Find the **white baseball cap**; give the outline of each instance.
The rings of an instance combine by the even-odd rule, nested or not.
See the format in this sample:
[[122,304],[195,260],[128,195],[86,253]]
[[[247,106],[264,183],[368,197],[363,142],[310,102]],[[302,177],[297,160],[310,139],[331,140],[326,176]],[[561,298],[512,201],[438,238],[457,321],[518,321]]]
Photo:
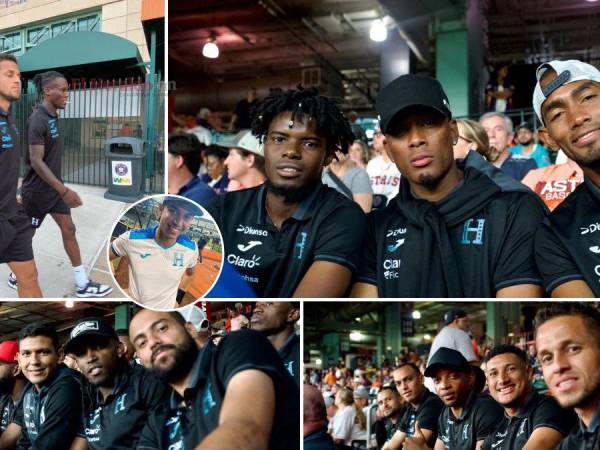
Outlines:
[[243,130],[230,137],[224,139],[218,143],[219,146],[227,148],[239,148],[258,155],[264,158],[264,146],[259,141],[252,133],[251,130]]
[[[600,70],[591,65],[578,60],[571,60],[563,61],[555,60],[543,64],[538,67],[536,71],[536,77],[537,81],[533,95],[533,107],[541,123],[544,124],[541,112],[542,103],[557,89],[563,85],[574,82],[584,80],[590,80],[600,83]],[[544,74],[549,69],[553,70],[558,76],[543,88],[540,85],[540,80]]]
[[193,325],[197,332],[206,332],[209,328],[209,322],[207,319],[205,314],[202,309],[194,305],[189,305],[179,309],[179,314],[184,318],[186,322],[189,322]]

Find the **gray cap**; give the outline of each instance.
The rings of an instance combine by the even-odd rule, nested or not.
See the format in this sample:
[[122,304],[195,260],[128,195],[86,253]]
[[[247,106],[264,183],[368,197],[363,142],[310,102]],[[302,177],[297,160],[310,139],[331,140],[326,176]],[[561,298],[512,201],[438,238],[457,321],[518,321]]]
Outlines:
[[217,144],[218,146],[232,149],[233,148],[238,148],[255,154],[264,158],[264,147],[252,133],[251,130],[243,130],[230,137],[225,138]]
[[353,393],[354,397],[356,397],[364,399],[369,399],[369,393],[366,387],[362,386],[358,386],[354,391]]

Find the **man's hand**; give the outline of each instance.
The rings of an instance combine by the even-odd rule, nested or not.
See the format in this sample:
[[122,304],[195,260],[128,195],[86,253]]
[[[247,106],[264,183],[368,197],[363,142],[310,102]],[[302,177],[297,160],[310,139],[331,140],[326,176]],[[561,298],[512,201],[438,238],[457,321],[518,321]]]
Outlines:
[[432,450],[426,444],[426,440],[424,435],[417,421],[415,424],[415,432],[413,438],[410,437],[405,440],[402,449],[405,450]]
[[67,190],[62,194],[62,198],[67,205],[71,208],[75,208],[82,205],[83,203],[81,199],[77,193],[68,188],[66,188]]

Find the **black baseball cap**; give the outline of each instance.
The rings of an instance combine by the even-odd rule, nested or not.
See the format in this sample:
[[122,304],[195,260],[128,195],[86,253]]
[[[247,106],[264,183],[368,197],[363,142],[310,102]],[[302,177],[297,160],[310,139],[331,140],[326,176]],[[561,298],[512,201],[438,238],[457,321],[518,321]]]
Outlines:
[[458,308],[453,308],[449,310],[448,310],[444,316],[444,324],[447,325],[453,322],[455,319],[467,317],[467,316],[466,312],[462,309]]
[[71,331],[69,338],[64,348],[65,353],[77,353],[78,346],[89,337],[92,336],[108,338],[113,338],[118,341],[118,336],[114,328],[107,323],[103,317],[89,317],[77,321],[75,326]]
[[431,357],[424,373],[425,376],[432,377],[439,368],[447,368],[466,373],[471,372],[471,366],[462,354],[456,350],[444,347],[440,347]]
[[380,90],[377,96],[376,103],[376,107],[379,117],[381,131],[385,134],[388,130],[391,121],[399,112],[406,108],[413,106],[422,106],[431,108],[437,111],[450,120],[452,115],[448,98],[438,80],[430,77],[420,75],[408,74],[397,78]]

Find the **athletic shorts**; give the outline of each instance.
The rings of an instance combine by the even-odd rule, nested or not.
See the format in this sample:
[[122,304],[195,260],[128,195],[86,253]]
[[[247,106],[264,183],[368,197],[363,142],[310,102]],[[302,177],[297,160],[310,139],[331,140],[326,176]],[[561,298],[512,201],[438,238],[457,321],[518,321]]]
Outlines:
[[10,219],[0,220],[0,263],[17,262],[29,261],[33,259],[32,241],[33,237],[33,230],[30,225],[30,221],[24,212],[19,211],[19,213]]
[[35,192],[24,191],[22,194],[22,202],[26,213],[30,220],[30,226],[35,229],[40,227],[46,215],[54,213],[69,215],[71,214],[71,210],[56,191],[52,190],[53,191]]

